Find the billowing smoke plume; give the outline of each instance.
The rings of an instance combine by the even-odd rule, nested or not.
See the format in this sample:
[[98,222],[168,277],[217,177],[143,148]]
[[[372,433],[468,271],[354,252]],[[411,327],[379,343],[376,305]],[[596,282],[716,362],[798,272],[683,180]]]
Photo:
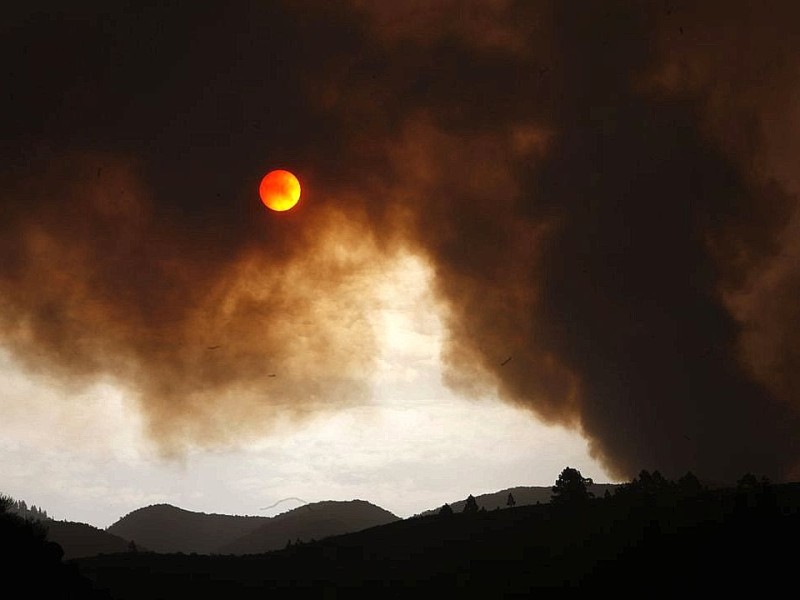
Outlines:
[[[447,384],[469,396],[493,391],[545,419],[581,429],[609,470],[622,477],[652,467],[674,476],[690,469],[709,478],[730,479],[748,470],[778,477],[797,475],[798,387],[800,261],[797,158],[800,144],[798,11],[790,1],[759,9],[751,3],[520,3],[444,1],[427,3],[240,3],[185,14],[184,6],[131,11],[19,8],[3,28],[3,60],[16,85],[2,100],[5,132],[0,219],[0,320],[4,345],[27,367],[78,384],[108,377],[135,392],[154,438],[168,451],[255,434],[273,423],[364,400],[380,333],[369,326],[377,295],[370,279],[402,248],[430,261],[447,328],[445,357]],[[304,182],[307,201],[287,215],[268,215],[253,198],[258,179],[268,168],[292,167]]]

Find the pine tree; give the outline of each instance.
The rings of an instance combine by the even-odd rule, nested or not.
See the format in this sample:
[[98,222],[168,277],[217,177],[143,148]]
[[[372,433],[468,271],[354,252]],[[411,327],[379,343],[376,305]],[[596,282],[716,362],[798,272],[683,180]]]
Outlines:
[[584,478],[578,469],[567,467],[561,473],[552,488],[551,502],[554,504],[569,505],[575,505],[584,503],[594,496],[588,491],[587,486],[593,483],[590,478]]
[[473,495],[470,494],[467,499],[464,506],[463,513],[474,513],[478,512],[479,508],[475,499]]

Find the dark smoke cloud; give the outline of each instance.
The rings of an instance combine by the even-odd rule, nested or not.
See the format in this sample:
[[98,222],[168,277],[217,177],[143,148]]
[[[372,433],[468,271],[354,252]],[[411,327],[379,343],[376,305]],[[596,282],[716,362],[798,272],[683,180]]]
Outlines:
[[[2,101],[5,129],[0,282],[0,325],[5,346],[28,368],[78,385],[108,376],[135,392],[154,438],[168,453],[188,445],[230,442],[274,424],[365,399],[379,335],[369,324],[378,297],[370,281],[399,252],[414,252],[430,262],[448,333],[444,353],[447,383],[468,396],[493,392],[549,421],[580,429],[611,473],[625,478],[646,467],[729,480],[749,470],[781,478],[798,474],[797,291],[800,285],[796,158],[799,148],[797,9],[789,2],[757,8],[750,3],[476,2],[385,3],[237,3],[187,11],[185,7],[34,10],[19,7],[3,27],[4,68],[16,84]],[[253,197],[259,176],[274,167],[293,168],[303,180],[306,201],[288,215],[266,215]]]

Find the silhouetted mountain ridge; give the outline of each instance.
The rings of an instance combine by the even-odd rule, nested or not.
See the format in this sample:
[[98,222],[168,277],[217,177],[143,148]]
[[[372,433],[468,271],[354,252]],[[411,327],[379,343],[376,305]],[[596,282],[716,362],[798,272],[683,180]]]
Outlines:
[[270,519],[266,517],[254,516],[239,516],[219,514],[209,514],[190,511],[167,504],[157,504],[138,509],[126,515],[109,527],[108,532],[133,541],[156,552],[210,553],[252,531]]
[[261,553],[282,548],[289,542],[316,540],[335,535],[358,531],[400,520],[396,515],[380,507],[363,500],[344,501],[326,501],[305,505],[273,517],[267,522],[232,543],[222,546],[219,552],[230,554],[248,554]]
[[328,536],[357,531],[398,520],[396,515],[364,500],[326,501],[304,505],[273,517],[224,515],[193,512],[167,504],[152,505],[133,511],[109,527],[107,531],[156,552],[164,553],[239,554],[258,553],[283,548],[288,542],[318,540]]

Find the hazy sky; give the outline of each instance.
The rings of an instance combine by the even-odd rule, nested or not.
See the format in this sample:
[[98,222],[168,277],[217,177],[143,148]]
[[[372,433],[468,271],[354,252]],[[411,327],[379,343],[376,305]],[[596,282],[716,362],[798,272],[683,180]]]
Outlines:
[[376,370],[369,379],[373,392],[369,401],[289,427],[278,427],[244,444],[208,450],[197,448],[171,460],[158,459],[145,436],[133,401],[110,381],[68,394],[51,381],[26,374],[14,365],[7,352],[0,359],[4,419],[0,423],[3,491],[45,507],[54,518],[76,520],[106,527],[134,508],[163,501],[191,510],[271,516],[300,505],[297,501],[282,502],[270,510],[260,510],[280,500],[295,497],[310,502],[326,499],[366,499],[405,517],[463,497],[518,485],[551,485],[564,465],[575,465],[586,475],[606,482],[604,469],[588,456],[585,440],[562,427],[545,427],[529,413],[499,402],[496,398],[465,401],[441,386],[441,322],[428,289],[430,274],[417,259],[406,257],[377,279],[381,302],[371,317],[383,340]]
[[[2,170],[0,174],[0,343],[2,347],[2,489],[69,517],[103,524],[144,502],[167,501],[202,510],[248,512],[289,495],[308,499],[363,497],[404,515],[463,495],[519,484],[549,484],[568,463],[599,479],[623,480],[646,468],[728,482],[749,471],[779,479],[799,477],[800,265],[797,158],[800,154],[800,9],[795,2],[583,2],[302,0],[291,2],[166,3],[144,8],[134,3],[24,3],[9,10],[0,27],[0,58],[9,87],[0,99]],[[260,177],[275,167],[292,170],[304,185],[301,203],[286,214],[269,213],[257,199]]]

